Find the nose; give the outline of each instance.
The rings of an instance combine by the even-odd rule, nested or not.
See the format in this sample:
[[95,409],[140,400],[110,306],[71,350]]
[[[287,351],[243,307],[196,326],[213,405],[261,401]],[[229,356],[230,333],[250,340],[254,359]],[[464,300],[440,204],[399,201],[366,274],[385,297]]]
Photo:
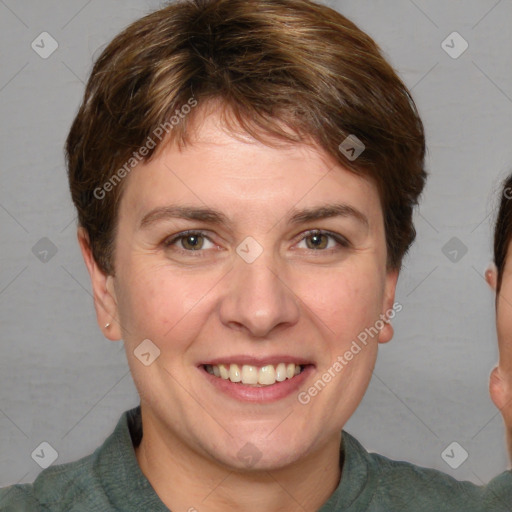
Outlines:
[[256,260],[249,264],[237,255],[234,265],[225,282],[225,287],[220,307],[220,316],[222,323],[230,328],[244,331],[253,337],[258,338],[267,337],[274,329],[289,327],[298,322],[300,311],[298,298],[292,290],[293,285],[288,283],[284,269],[274,261],[271,251],[264,251]]

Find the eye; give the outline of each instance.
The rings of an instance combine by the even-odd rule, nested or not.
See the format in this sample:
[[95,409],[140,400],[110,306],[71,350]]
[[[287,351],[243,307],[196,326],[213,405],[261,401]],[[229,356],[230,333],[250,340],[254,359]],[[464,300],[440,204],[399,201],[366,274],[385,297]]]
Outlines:
[[327,249],[327,252],[335,251],[340,247],[349,247],[350,244],[346,238],[338,234],[320,230],[311,230],[306,233],[300,241],[300,243],[305,242],[306,246],[305,248],[309,250],[318,251],[318,250],[323,251]]
[[[186,231],[164,241],[165,247],[170,247],[175,245],[178,243],[182,246],[177,249],[185,252],[192,252],[199,251],[202,249],[209,249],[214,248],[214,245],[204,233],[200,231]],[[205,247],[205,243],[210,245],[210,247]]]

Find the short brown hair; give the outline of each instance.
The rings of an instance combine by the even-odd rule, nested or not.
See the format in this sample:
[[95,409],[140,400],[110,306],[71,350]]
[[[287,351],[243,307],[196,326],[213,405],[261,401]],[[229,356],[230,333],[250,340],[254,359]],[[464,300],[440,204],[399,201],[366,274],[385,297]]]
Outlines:
[[[375,181],[381,201],[385,223],[389,267],[400,268],[402,259],[415,237],[412,214],[426,179],[424,167],[425,141],[423,126],[409,91],[382,55],[374,41],[346,18],[331,8],[306,0],[185,0],[165,7],[138,20],[113,39],[96,61],[87,84],[83,101],[66,141],[66,154],[72,198],[78,212],[78,223],[88,231],[95,260],[105,272],[112,273],[117,211],[124,182],[115,183],[100,200],[96,191],[110,180],[155,131],[170,120],[174,113],[193,98],[201,106],[209,100],[220,100],[240,128],[259,140],[264,136],[296,142],[312,139],[345,167]],[[186,144],[189,136],[186,128],[193,120],[195,110],[174,127],[163,140]],[[355,161],[337,148],[351,134],[361,141],[366,148]],[[148,162],[163,143],[159,142],[141,159]]]
[[504,181],[502,187],[500,204],[494,232],[494,262],[497,268],[497,274],[496,293],[498,296],[501,286],[502,278],[506,263],[508,248],[512,239],[512,173]]

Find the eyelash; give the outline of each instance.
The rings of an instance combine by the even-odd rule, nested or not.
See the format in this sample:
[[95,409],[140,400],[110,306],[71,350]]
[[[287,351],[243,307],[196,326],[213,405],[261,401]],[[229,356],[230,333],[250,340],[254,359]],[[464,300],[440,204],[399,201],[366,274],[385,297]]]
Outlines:
[[[338,251],[340,247],[345,248],[349,248],[351,245],[349,241],[344,237],[338,234],[323,230],[314,229],[304,232],[302,237],[297,243],[301,242],[306,238],[317,235],[317,236],[322,235],[332,238],[337,243],[339,247],[327,249],[305,249],[311,253],[324,253],[331,254]],[[204,234],[205,232],[197,230],[189,230],[180,233],[170,239],[164,240],[163,244],[165,248],[169,248],[177,242],[186,238],[189,236],[198,235],[203,237],[212,243],[214,242]],[[189,250],[178,248],[178,252],[196,257],[204,257],[205,250]]]

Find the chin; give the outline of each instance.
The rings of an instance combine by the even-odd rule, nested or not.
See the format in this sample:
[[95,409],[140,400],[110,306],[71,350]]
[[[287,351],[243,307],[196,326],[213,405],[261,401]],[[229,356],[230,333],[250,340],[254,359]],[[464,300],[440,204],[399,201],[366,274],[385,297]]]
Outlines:
[[[299,446],[292,445],[284,446],[280,442],[270,446],[268,442],[256,443],[248,442],[242,442],[232,443],[222,454],[218,453],[212,452],[212,456],[225,465],[237,471],[242,472],[272,471],[282,469],[298,461],[305,453],[299,450]],[[231,453],[234,444],[241,447]],[[304,444],[299,445],[303,448]]]

